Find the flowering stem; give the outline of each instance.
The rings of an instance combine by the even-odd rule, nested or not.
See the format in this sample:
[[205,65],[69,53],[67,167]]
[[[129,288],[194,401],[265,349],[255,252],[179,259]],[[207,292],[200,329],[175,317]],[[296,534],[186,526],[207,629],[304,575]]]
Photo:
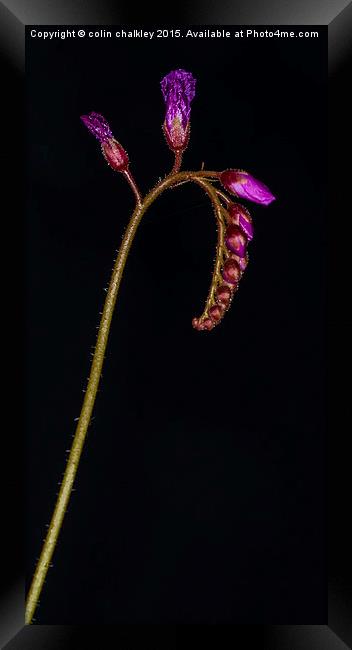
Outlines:
[[210,178],[215,178],[213,179],[219,180],[220,178],[221,172],[215,171],[206,171],[202,169],[200,172],[188,172],[193,176],[197,177]]
[[[207,172],[203,171],[172,173],[160,182],[142,199],[131,175],[125,174],[137,198],[137,204],[128,225],[115,262],[102,314],[87,387],[79,419],[52,517],[27,597],[25,619],[26,624],[30,624],[34,615],[59,535],[72,490],[92,413],[100,380],[112,317],[125,264],[138,226],[145,212],[164,190],[171,188],[181,182],[194,181],[199,178],[219,176],[217,172]],[[211,189],[203,186],[211,196]]]

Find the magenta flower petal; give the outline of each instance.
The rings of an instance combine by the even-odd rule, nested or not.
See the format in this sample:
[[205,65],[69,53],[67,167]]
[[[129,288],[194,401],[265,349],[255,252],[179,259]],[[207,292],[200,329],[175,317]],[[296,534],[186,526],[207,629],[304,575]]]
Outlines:
[[221,173],[220,179],[224,187],[239,197],[245,199],[264,205],[268,205],[275,200],[275,197],[266,185],[260,181],[256,179],[249,173],[241,170],[227,170]]
[[179,69],[171,72],[162,79],[161,83],[161,87],[166,106],[166,112],[164,124],[164,131],[170,148],[174,150],[180,150],[186,148],[188,141],[191,103],[195,95],[195,87],[196,81],[191,73]]
[[81,119],[90,132],[101,142],[107,142],[108,140],[114,138],[109,125],[105,119],[101,114],[92,111],[89,115],[85,115],[81,116]]

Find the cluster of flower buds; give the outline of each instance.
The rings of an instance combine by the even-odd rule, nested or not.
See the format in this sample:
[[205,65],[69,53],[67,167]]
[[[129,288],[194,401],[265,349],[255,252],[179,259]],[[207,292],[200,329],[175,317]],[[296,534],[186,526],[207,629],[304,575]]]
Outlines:
[[[198,330],[211,330],[220,322],[224,314],[229,307],[234,294],[237,290],[239,283],[248,263],[248,254],[247,250],[248,242],[253,239],[253,227],[251,215],[245,207],[238,203],[230,202],[225,212],[226,225],[223,239],[218,249],[218,254],[222,260],[221,275],[215,274],[207,303],[206,309],[200,318],[194,318],[192,322],[194,328]],[[225,170],[220,176],[220,180],[225,189],[238,197],[243,198],[262,205],[269,205],[275,198],[267,186],[244,170]]]
[[238,203],[231,203],[226,210],[226,228],[223,240],[220,245],[219,255],[221,254],[223,262],[220,276],[215,276],[215,286],[211,286],[210,299],[207,304],[207,308],[200,318],[194,318],[192,322],[193,327],[198,330],[211,330],[220,322],[231,303],[234,294],[237,290],[244,271],[247,266],[249,260],[247,249],[248,243],[253,237],[253,229],[252,220],[248,210]]

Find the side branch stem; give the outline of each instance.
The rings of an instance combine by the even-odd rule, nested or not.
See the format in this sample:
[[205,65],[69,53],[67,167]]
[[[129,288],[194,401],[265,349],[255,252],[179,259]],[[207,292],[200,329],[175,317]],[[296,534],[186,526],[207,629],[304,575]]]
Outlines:
[[136,200],[137,204],[141,204],[142,200],[142,198],[139,190],[135,180],[129,169],[123,172],[123,173],[129,184],[136,198]]

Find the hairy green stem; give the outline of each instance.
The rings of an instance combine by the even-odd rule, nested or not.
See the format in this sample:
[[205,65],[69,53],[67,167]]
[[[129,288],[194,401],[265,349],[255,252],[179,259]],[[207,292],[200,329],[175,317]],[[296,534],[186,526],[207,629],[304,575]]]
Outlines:
[[128,179],[136,196],[137,203],[127,228],[115,262],[102,314],[87,387],[79,419],[52,517],[27,597],[25,619],[26,624],[31,624],[52,558],[69,501],[93,409],[100,380],[112,317],[123,272],[131,245],[140,222],[145,212],[163,191],[184,182],[192,181],[198,178],[218,178],[219,172],[208,172],[203,171],[172,173],[155,186],[142,201],[138,190],[133,180]]

